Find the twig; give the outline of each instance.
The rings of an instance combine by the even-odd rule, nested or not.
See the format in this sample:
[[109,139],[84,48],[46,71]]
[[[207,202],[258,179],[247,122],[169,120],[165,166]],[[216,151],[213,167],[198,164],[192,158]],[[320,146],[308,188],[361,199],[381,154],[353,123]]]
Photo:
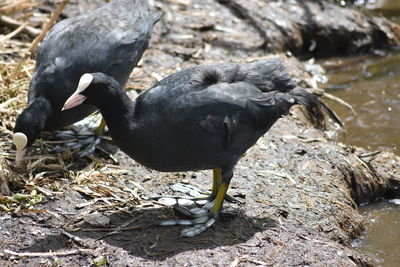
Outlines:
[[112,232],[109,234],[114,234],[123,231],[134,230],[143,227],[143,225],[138,225],[134,226],[128,227],[123,227],[105,228],[81,228],[80,231],[87,232],[97,231],[106,232]]
[[12,98],[11,98],[1,103],[0,104],[0,112],[4,112],[2,111],[9,105],[14,102],[18,100],[19,96],[17,96]]
[[325,92],[323,92],[321,96],[331,100],[348,108],[349,108],[354,115],[357,116],[357,114],[353,107],[349,103],[338,97],[337,97]]
[[24,23],[12,32],[6,35],[1,38],[0,39],[0,43],[4,42],[4,41],[13,37],[19,33],[24,30],[27,25],[27,22]]
[[4,249],[3,253],[7,254],[20,257],[47,257],[64,256],[77,254],[82,253],[88,253],[93,251],[94,250],[88,249],[74,249],[65,251],[51,252],[23,252],[23,253],[12,251],[13,250]]
[[377,150],[369,153],[365,153],[357,156],[360,158],[365,157],[374,156],[382,152],[380,151],[382,150]]
[[84,247],[88,247],[81,238],[78,237],[68,233],[68,232],[63,231],[62,234],[63,234],[72,240],[80,246]]
[[124,227],[122,228],[111,232],[103,235],[97,238],[96,241],[115,234],[119,234],[122,231],[126,231],[133,230],[143,227],[141,226],[135,226],[131,227]]
[[109,233],[103,235],[97,238],[96,240],[99,240],[111,235],[117,234],[121,232],[121,231],[134,230],[143,227],[142,225],[131,226],[129,227],[127,226],[133,222],[137,221],[141,216],[139,216],[117,227],[111,228],[93,229],[79,229],[82,231],[109,231]]
[[229,266],[229,267],[233,267],[240,266],[238,265],[242,262],[246,262],[246,261],[254,263],[258,265],[265,266],[270,265],[265,262],[249,258],[248,254],[239,258],[235,258],[235,259]]
[[234,267],[238,266],[240,262],[240,258],[236,257],[238,258],[235,258],[233,262],[230,262],[232,263],[228,266],[230,267]]
[[39,44],[44,38],[50,29],[55,23],[64,8],[69,1],[70,0],[63,0],[55,10],[48,23],[46,24],[41,32],[35,39],[32,43],[31,46],[28,51],[20,61],[14,71],[11,77],[13,79],[18,75],[21,68],[24,63],[28,57],[30,55],[36,51]]
[[52,26],[53,26],[63,10],[67,4],[68,4],[69,0],[63,0],[63,1],[55,10],[49,21],[44,27],[42,31],[32,43],[32,44],[29,50],[30,53],[34,53],[36,50],[39,44],[44,38]]
[[[21,22],[9,17],[4,15],[0,15],[0,25],[4,25],[12,28],[15,29],[19,27],[25,23],[23,23]],[[31,26],[26,26],[22,31],[30,36],[34,38],[38,36],[40,34],[40,30],[35,28]]]
[[258,175],[258,173],[262,175],[269,174],[275,175],[282,178],[285,178],[289,179],[292,184],[296,184],[296,182],[289,174],[282,172],[284,173],[282,173],[268,170],[265,170],[257,172]]
[[336,113],[334,110],[333,110],[320,99],[319,101],[321,106],[323,110],[327,112],[330,118],[334,120],[339,126],[343,128],[344,127],[344,123],[343,122],[340,118]]
[[8,4],[0,8],[0,13],[6,14],[25,9],[31,8],[39,5],[39,3],[32,3],[31,1],[25,0],[21,0],[16,2]]

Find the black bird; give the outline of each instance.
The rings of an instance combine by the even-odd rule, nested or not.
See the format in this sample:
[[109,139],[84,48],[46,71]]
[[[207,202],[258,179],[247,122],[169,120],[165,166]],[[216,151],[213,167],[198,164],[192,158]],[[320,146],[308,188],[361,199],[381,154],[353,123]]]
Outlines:
[[55,25],[44,40],[39,49],[36,59],[36,68],[30,84],[28,95],[28,107],[18,116],[14,130],[14,141],[17,149],[16,166],[20,162],[27,148],[33,144],[43,130],[48,131],[59,129],[82,119],[96,110],[94,106],[84,104],[66,112],[61,112],[61,108],[66,100],[75,90],[81,76],[88,72],[102,72],[114,78],[123,87],[133,69],[137,64],[148,45],[153,27],[162,16],[162,12],[149,10],[146,0],[115,0],[95,10],[76,17],[63,20]]
[[183,230],[181,234],[185,236],[193,236],[203,231],[212,225],[220,213],[233,172],[234,167],[245,152],[281,117],[287,114],[292,105],[301,104],[313,107],[319,103],[314,96],[303,89],[299,88],[286,71],[280,59],[268,59],[250,63],[205,65],[195,66],[168,76],[143,93],[134,102],[130,99],[115,80],[105,74],[99,73],[86,74],[82,76],[77,91],[64,103],[64,109],[69,109],[83,103],[96,105],[105,119],[109,128],[110,134],[117,146],[135,160],[145,166],[158,171],[167,172],[214,169],[214,178],[211,196],[212,201],[199,211],[180,209],[184,214],[191,216],[192,220],[174,221],[166,221],[161,225],[183,224],[195,226]]

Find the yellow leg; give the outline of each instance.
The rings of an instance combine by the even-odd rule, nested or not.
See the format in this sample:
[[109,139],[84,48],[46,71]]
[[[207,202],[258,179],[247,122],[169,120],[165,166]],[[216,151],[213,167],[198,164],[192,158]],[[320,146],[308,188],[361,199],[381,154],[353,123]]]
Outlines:
[[218,192],[222,181],[221,170],[220,168],[216,168],[218,169],[213,169],[213,184],[212,189],[211,196],[216,196]]
[[215,202],[213,206],[210,210],[210,214],[213,215],[215,215],[219,213],[222,208],[223,202],[225,198],[226,194],[227,191],[229,186],[229,181],[228,183],[224,182],[222,182],[219,187],[218,193],[215,199]]
[[102,118],[101,122],[95,132],[96,135],[99,136],[103,134],[106,124],[106,120],[105,122],[104,118]]
[[184,208],[178,205],[175,206],[175,210],[183,214],[192,218],[188,220],[179,220],[165,221],[158,224],[164,226],[175,225],[190,225],[193,227],[186,228],[181,231],[181,236],[188,237],[192,237],[204,231],[212,226],[216,221],[222,209],[223,203],[226,197],[228,197],[227,192],[233,173],[232,174],[232,169],[225,169],[224,176],[222,176],[222,170],[219,168],[213,170],[213,185],[212,190],[213,198],[213,205],[210,210],[208,203],[201,209],[201,213],[199,210],[189,209]]

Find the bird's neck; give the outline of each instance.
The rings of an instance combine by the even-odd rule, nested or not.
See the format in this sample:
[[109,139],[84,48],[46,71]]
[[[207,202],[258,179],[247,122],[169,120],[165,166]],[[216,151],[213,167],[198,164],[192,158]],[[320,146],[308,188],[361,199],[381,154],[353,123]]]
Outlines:
[[113,133],[124,132],[135,123],[133,116],[136,102],[131,100],[127,94],[125,90],[119,88],[109,92],[106,97],[102,97],[100,102],[96,104],[105,120],[110,131],[113,136]]
[[49,102],[43,98],[35,98],[35,100],[31,102],[27,108],[19,115],[16,121],[14,132],[21,132],[28,136],[28,144],[29,146],[37,139],[41,132],[45,127],[45,125],[51,113],[51,106]]
[[33,122],[40,130],[41,132],[45,127],[46,123],[51,114],[51,105],[47,99],[41,97],[37,97],[33,102],[31,102],[24,112],[26,112]]

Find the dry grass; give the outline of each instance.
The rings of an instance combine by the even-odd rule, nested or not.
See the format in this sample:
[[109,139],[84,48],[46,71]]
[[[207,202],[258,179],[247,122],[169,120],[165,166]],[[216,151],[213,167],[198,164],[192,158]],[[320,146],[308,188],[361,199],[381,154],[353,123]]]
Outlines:
[[16,117],[22,109],[26,106],[27,90],[34,66],[34,60],[27,60],[20,73],[14,79],[12,77],[21,55],[27,51],[28,44],[24,42],[8,39],[0,43],[0,55],[1,59],[0,64],[0,115],[2,119],[0,126],[0,160],[2,164],[0,168],[0,174],[3,184],[1,193],[6,194],[10,193],[5,182],[7,181],[13,189],[21,187],[24,183],[25,178],[27,174],[15,172],[12,168],[13,160],[15,156],[15,150],[12,144],[12,130],[14,126]]

